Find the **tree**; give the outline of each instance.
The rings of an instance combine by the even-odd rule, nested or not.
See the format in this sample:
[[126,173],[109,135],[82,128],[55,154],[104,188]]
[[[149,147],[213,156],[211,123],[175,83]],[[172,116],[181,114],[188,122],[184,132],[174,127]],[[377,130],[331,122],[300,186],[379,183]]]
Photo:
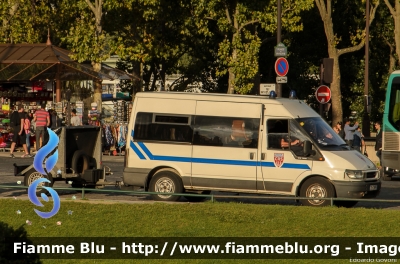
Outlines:
[[[191,12],[191,1],[155,1],[145,0],[139,1],[125,0],[115,4],[107,14],[108,19],[112,19],[114,23],[107,26],[107,30],[117,35],[116,52],[126,63],[119,64],[124,68],[136,71],[138,75],[142,76],[144,90],[156,90],[155,82],[160,79],[165,85],[165,75],[176,73],[183,75],[184,82],[180,82],[179,89],[183,89],[192,80],[198,79],[203,71],[207,71],[217,58],[211,54],[216,53],[214,40],[210,37],[205,37],[199,34],[194,24]],[[137,64],[141,65],[139,70]]]
[[[102,6],[106,3],[102,0],[80,0],[76,1],[72,0],[63,0],[59,6],[58,12],[62,13],[66,12],[73,20],[69,27],[64,31],[65,37],[61,38],[63,42],[67,43],[70,50],[74,53],[70,56],[79,62],[90,61],[95,72],[101,71],[101,62],[109,58],[114,53],[113,46],[114,37],[107,32],[103,30],[104,18],[105,11]],[[101,82],[94,82],[94,92],[93,101],[97,103],[98,109],[102,109],[101,102],[101,95],[102,91]],[[115,2],[115,0],[104,0],[106,1]],[[73,11],[67,12],[70,7]]]
[[47,1],[25,1],[9,0],[9,1],[0,1],[0,17],[2,18],[2,22],[0,26],[0,43],[36,43],[45,42],[44,38],[47,34],[47,27],[49,26],[50,20],[51,8]]
[[[349,9],[353,8],[362,12],[363,8],[354,3],[343,3],[342,1],[338,2],[330,0],[314,0],[318,9],[324,25],[324,29],[328,44],[328,53],[329,57],[334,59],[333,74],[333,82],[331,83],[332,99],[332,120],[334,124],[342,120],[343,116],[341,85],[341,79],[339,59],[341,55],[359,50],[364,47],[365,41],[365,29],[363,30],[359,29],[361,23],[358,24],[358,29],[356,24],[351,26],[356,27],[351,33],[350,31],[348,36],[341,36],[337,34],[338,29],[334,27],[333,19],[333,15],[340,17],[342,25],[345,19],[350,19],[343,12],[339,13],[337,12],[340,7],[345,7]],[[376,10],[379,4],[379,0],[377,0],[371,9],[370,20],[370,25],[374,19]],[[349,39],[351,43],[349,46],[343,46],[342,42],[345,37]],[[335,4],[336,10],[331,6]],[[334,14],[333,10],[337,13]]]
[[[386,5],[389,10],[393,20],[394,26],[394,35],[395,49],[396,58],[393,57],[391,52],[391,60],[389,72],[393,71],[397,65],[398,68],[399,66],[400,50],[400,1],[396,0],[391,2],[393,3],[394,1],[394,5],[388,0],[384,0],[384,1]],[[385,40],[393,50],[393,46],[391,45],[392,41],[388,42],[386,38]]]
[[[196,19],[200,32],[207,36],[213,34],[213,29],[217,29],[218,34],[224,35],[224,39],[219,45],[218,55],[220,67],[217,73],[220,77],[228,72],[228,93],[234,93],[234,91],[243,94],[249,93],[253,86],[253,79],[258,71],[258,55],[261,43],[258,33],[259,27],[268,32],[276,32],[276,2],[265,0],[261,1],[241,0],[227,1],[229,0],[201,0],[193,4],[193,14]],[[302,29],[301,19],[300,16],[301,12],[312,7],[313,1],[305,0],[300,1],[287,1],[283,2],[282,25],[288,32],[294,32]]]

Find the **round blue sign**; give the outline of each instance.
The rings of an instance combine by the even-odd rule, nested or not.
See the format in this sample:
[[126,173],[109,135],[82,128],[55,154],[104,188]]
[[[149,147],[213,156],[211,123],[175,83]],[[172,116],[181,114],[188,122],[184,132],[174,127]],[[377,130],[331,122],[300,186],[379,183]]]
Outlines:
[[289,65],[287,60],[285,58],[281,57],[277,59],[275,63],[275,70],[277,75],[281,77],[283,77],[287,75],[289,69]]

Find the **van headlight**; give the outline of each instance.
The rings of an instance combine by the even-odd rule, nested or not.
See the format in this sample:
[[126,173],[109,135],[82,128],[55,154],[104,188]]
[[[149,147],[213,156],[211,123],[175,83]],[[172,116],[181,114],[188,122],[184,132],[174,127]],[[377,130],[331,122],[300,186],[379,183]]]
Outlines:
[[345,170],[345,175],[346,175],[351,179],[363,179],[364,177],[364,175],[362,171],[360,170]]

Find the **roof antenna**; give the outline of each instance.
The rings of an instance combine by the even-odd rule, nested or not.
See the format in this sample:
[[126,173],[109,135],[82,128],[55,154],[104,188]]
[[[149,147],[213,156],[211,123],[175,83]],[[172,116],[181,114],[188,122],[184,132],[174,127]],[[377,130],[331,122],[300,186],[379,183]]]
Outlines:
[[48,36],[46,44],[47,45],[51,46],[52,44],[50,40],[50,30],[48,27],[48,35],[46,36]]

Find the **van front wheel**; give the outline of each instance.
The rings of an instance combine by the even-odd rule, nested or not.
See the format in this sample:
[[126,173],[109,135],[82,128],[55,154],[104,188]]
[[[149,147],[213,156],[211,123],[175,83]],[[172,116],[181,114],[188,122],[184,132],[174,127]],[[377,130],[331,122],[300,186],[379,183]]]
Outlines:
[[303,205],[310,206],[326,206],[330,205],[330,200],[321,199],[316,199],[318,198],[325,198],[334,197],[334,189],[331,183],[327,180],[321,177],[314,177],[305,181],[302,185],[300,191],[300,196],[309,198],[317,198],[315,199],[311,200],[303,199],[300,200]]
[[[172,171],[168,170],[160,170],[153,176],[150,182],[149,190],[150,192],[167,193],[183,193],[183,186],[182,182],[180,178],[177,174]],[[175,195],[159,194],[152,194],[152,199],[160,201],[175,201],[179,200],[180,196]]]

